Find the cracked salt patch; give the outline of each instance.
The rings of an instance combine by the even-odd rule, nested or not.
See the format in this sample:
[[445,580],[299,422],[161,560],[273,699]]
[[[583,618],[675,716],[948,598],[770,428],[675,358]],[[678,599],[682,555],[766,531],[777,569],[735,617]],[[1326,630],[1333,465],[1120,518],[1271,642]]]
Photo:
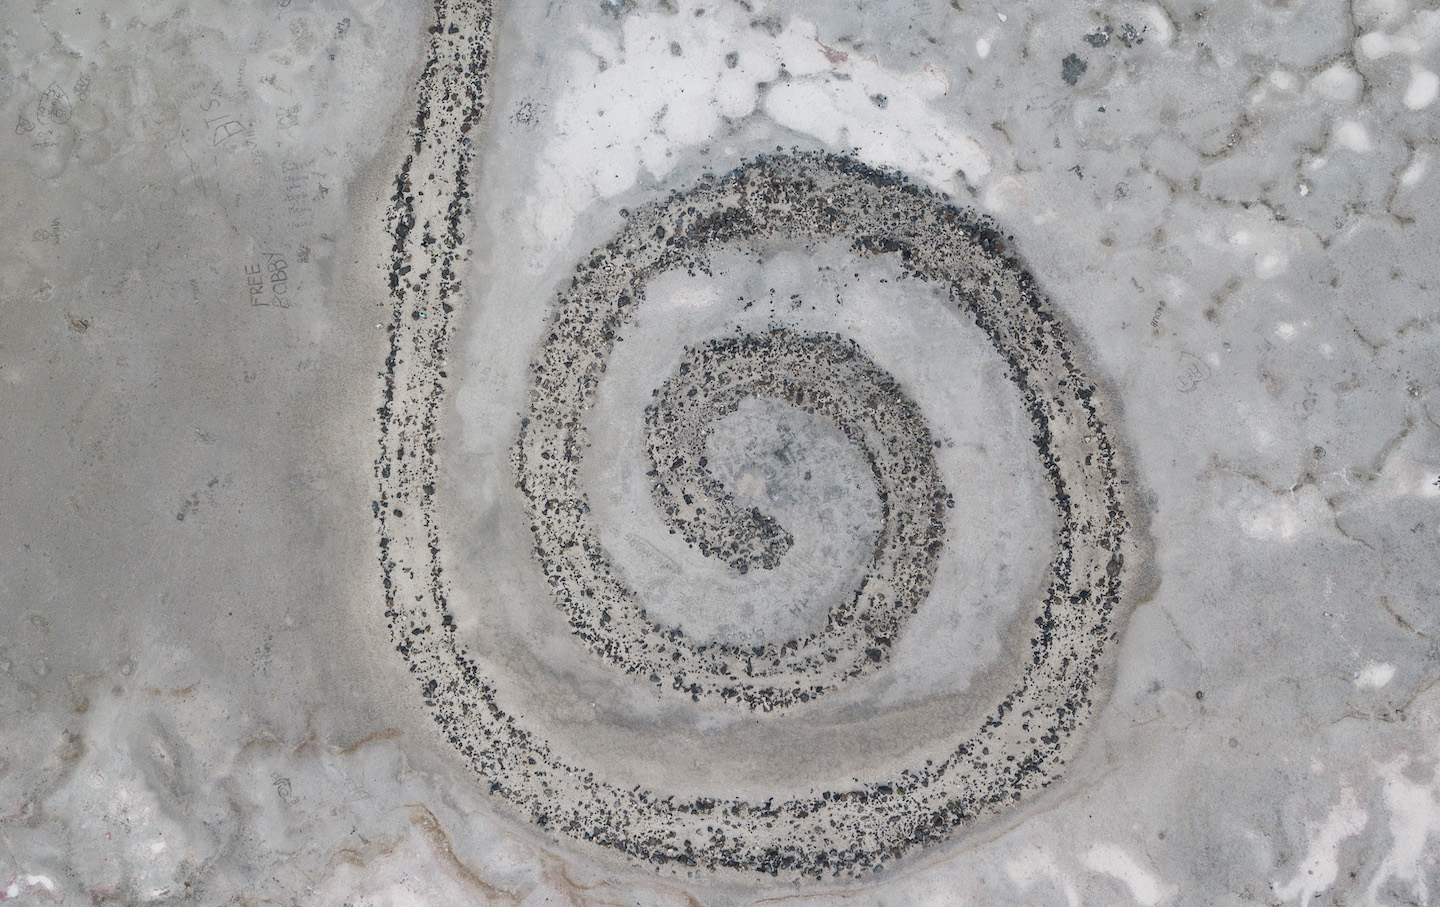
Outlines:
[[1395,676],[1395,666],[1385,663],[1373,663],[1367,665],[1355,675],[1355,683],[1357,687],[1375,689],[1381,688],[1388,684]]
[[[565,89],[547,103],[545,128],[554,135],[540,154],[524,223],[540,242],[559,243],[568,237],[577,213],[598,198],[615,198],[642,180],[664,181],[687,150],[721,141],[743,119],[762,114],[781,127],[834,147],[850,148],[864,162],[897,168],[946,192],[980,182],[992,169],[992,159],[975,139],[938,119],[930,102],[951,90],[949,76],[928,64],[908,72],[887,69],[878,61],[822,43],[816,24],[762,4],[710,4],[686,1],[669,10],[627,14],[619,30],[585,26],[575,38],[583,48],[567,51]],[[753,27],[768,16],[775,16],[773,27]]]

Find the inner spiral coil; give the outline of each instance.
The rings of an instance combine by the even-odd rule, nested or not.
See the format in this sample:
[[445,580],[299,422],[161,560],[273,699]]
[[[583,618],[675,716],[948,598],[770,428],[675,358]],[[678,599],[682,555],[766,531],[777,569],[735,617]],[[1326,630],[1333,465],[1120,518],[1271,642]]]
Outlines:
[[[521,483],[531,502],[536,549],[547,568],[558,603],[593,649],[628,670],[699,698],[712,695],[765,710],[811,700],[849,678],[882,664],[903,624],[928,594],[945,537],[944,512],[954,502],[941,481],[933,454],[934,440],[920,412],[891,376],[874,364],[856,343],[833,334],[776,329],[718,339],[689,350],[646,410],[646,431],[655,505],[672,528],[703,555],[717,557],[739,573],[775,567],[792,545],[789,532],[757,508],[741,508],[708,469],[707,444],[714,424],[749,398],[769,398],[830,419],[862,453],[880,503],[880,526],[868,567],[849,598],[833,603],[821,632],[759,645],[690,641],[682,631],[650,623],[642,605],[601,556],[588,519],[590,509],[572,474],[561,469],[528,475]],[[543,417],[562,415],[534,406],[521,451],[540,449],[540,462],[547,462],[539,431]],[[552,513],[577,513],[579,518],[554,524]],[[522,470],[534,455],[517,458]]]

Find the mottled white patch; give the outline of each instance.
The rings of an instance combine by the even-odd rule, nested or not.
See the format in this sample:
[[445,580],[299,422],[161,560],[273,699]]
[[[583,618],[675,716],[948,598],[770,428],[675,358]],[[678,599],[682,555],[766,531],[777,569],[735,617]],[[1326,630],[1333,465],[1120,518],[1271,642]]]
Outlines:
[[1361,0],[1356,5],[1356,12],[1357,18],[1362,18],[1368,23],[1381,22],[1393,19],[1407,7],[1401,0]]
[[1421,784],[1406,778],[1413,771],[1409,758],[1403,756],[1379,766],[1379,777],[1383,780],[1382,797],[1389,816],[1390,848],[1377,868],[1368,888],[1368,903],[1377,903],[1382,887],[1394,890],[1396,880],[1416,895],[1418,903],[1430,904],[1428,881],[1435,879],[1436,853],[1426,848],[1429,841],[1440,834],[1440,773],[1432,771],[1429,783]]
[[1358,41],[1359,51],[1365,56],[1379,58],[1392,54],[1419,56],[1428,52],[1440,44],[1440,10],[1422,10],[1417,12],[1411,21],[1392,33],[1385,33],[1377,30],[1366,33]]
[[56,891],[56,885],[53,880],[46,876],[35,874],[23,874],[15,877],[7,887],[4,893],[6,901],[18,898],[26,889],[33,891],[37,889],[42,890],[48,894]]
[[978,141],[937,115],[931,103],[951,90],[945,70],[923,63],[907,71],[887,69],[874,55],[867,58],[822,43],[815,24],[796,17],[774,35],[751,26],[751,15],[735,3],[694,15],[700,5],[682,2],[677,16],[659,10],[626,16],[619,31],[593,29],[577,37],[566,55],[569,87],[557,97],[553,110],[553,136],[539,159],[527,226],[542,244],[560,242],[570,235],[576,215],[596,198],[611,198],[634,187],[645,172],[658,181],[671,173],[680,153],[721,137],[734,122],[761,112],[782,126],[813,137],[836,150],[849,149],[867,163],[894,167],[949,193],[988,175],[994,163]]
[[1392,53],[1403,52],[1414,52],[1415,48],[1412,43],[1378,32],[1372,32],[1364,35],[1359,39],[1358,46],[1362,55],[1374,58],[1381,58]]
[[1360,833],[1368,822],[1368,815],[1359,807],[1354,793],[1348,786],[1342,789],[1340,801],[1323,821],[1307,824],[1308,850],[1291,880],[1274,886],[1274,891],[1282,900],[1300,905],[1310,903],[1315,896],[1327,890],[1334,884],[1339,872],[1339,851],[1344,841]]
[[1284,272],[1288,266],[1288,257],[1281,252],[1272,250],[1264,253],[1257,257],[1255,269],[1256,276],[1262,279],[1272,278]]
[[1202,230],[1199,237],[1203,242],[1216,247],[1225,247],[1250,261],[1255,276],[1261,279],[1271,279],[1285,274],[1289,269],[1290,257],[1289,248],[1293,240],[1290,233],[1276,223],[1250,218],[1235,221],[1227,228],[1208,227]]
[[1363,85],[1361,77],[1345,63],[1338,63],[1321,72],[1311,80],[1310,87],[1321,96],[1333,101],[1351,104],[1359,98]]
[[1076,885],[1047,849],[1038,843],[1028,842],[1019,848],[1015,855],[1004,860],[1003,868],[1010,881],[1023,892],[1028,892],[1038,884],[1048,881],[1060,890],[1068,907],[1080,907],[1082,900]]
[[1250,538],[1277,541],[1288,541],[1333,524],[1326,503],[1313,489],[1307,488],[1266,503],[1256,511],[1242,517],[1242,524]]
[[1417,69],[1412,75],[1408,86],[1403,97],[1404,105],[1413,110],[1420,110],[1430,105],[1440,93],[1440,76],[1429,70]]
[[1178,886],[1166,882],[1120,847],[1113,844],[1095,844],[1084,855],[1085,865],[1093,871],[1116,878],[1128,888],[1133,898],[1144,907],[1153,907],[1163,901],[1173,899],[1179,892]]
[[1298,83],[1296,77],[1291,73],[1285,70],[1278,69],[1271,72],[1269,76],[1269,80],[1273,86],[1282,91],[1291,91],[1295,89]]
[[1143,14],[1147,31],[1146,36],[1161,45],[1168,46],[1174,40],[1174,28],[1170,16],[1161,7],[1152,5],[1145,8]]
[[1387,663],[1372,663],[1367,665],[1358,672],[1354,681],[1356,686],[1363,689],[1378,689],[1383,687],[1391,681],[1395,674],[1395,667]]
[[987,210],[997,215],[1009,211],[1035,212],[1036,206],[1043,205],[1043,197],[1036,194],[1020,178],[1010,175],[1000,176],[989,182],[982,197],[982,203]]
[[1354,120],[1341,122],[1335,129],[1335,137],[1340,146],[1349,150],[1359,153],[1365,153],[1373,150],[1373,143],[1365,127]]
[[[811,35],[808,44],[796,42],[786,59],[804,61],[800,73],[811,78],[796,78],[776,84],[766,97],[765,110],[778,122],[838,147],[853,148],[863,161],[903,169],[943,190],[955,190],[962,181],[975,184],[992,170],[992,160],[976,140],[935,116],[929,102],[949,92],[949,80],[943,71],[928,64],[906,75],[884,69],[874,57],[858,60],[836,53]],[[786,35],[817,31],[814,25],[794,19]],[[834,79],[836,73],[850,78]]]
[[1377,489],[1389,497],[1399,499],[1415,497],[1424,499],[1440,497],[1440,464],[1429,450],[1415,450],[1409,444],[1393,450],[1382,465],[1376,484]]
[[1420,183],[1428,172],[1430,156],[1427,152],[1417,151],[1414,155],[1411,162],[1401,174],[1400,179],[1401,184],[1407,187],[1412,187]]

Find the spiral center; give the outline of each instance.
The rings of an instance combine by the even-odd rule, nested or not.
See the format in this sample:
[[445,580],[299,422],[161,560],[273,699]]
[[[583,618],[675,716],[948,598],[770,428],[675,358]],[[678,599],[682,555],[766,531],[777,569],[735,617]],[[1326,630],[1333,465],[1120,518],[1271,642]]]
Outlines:
[[[654,501],[674,531],[706,557],[717,557],[742,576],[752,568],[773,569],[795,543],[791,533],[759,507],[743,505],[712,475],[706,453],[715,420],[735,411],[741,401],[754,397],[772,399],[830,419],[860,451],[873,478],[881,507],[881,537],[876,546],[872,569],[853,602],[832,609],[828,630],[851,621],[865,587],[881,573],[890,575],[870,590],[899,607],[882,609],[870,618],[886,640],[929,579],[934,555],[941,547],[944,530],[941,513],[948,494],[939,480],[931,450],[932,439],[919,412],[889,375],[878,369],[855,343],[831,334],[799,334],[781,327],[766,332],[718,340],[691,351],[645,413]],[[914,556],[923,548],[931,557]]]

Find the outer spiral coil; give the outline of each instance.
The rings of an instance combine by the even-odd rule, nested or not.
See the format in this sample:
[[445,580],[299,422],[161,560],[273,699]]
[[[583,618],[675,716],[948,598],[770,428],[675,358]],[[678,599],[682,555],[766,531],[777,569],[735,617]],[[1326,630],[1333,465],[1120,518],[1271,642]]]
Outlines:
[[[396,644],[443,733],[492,791],[542,827],[660,864],[812,875],[864,872],[998,810],[1053,781],[1102,688],[1105,656],[1126,600],[1122,594],[1132,550],[1119,458],[1106,425],[1104,393],[1085,373],[1062,320],[1010,255],[995,229],[895,176],[838,155],[800,154],[760,159],[636,212],[620,235],[587,258],[563,292],[533,380],[532,413],[519,432],[515,457],[531,508],[563,530],[559,550],[579,549],[558,575],[566,582],[605,555],[584,534],[584,499],[553,499],[542,491],[574,481],[583,403],[617,329],[642,301],[645,283],[671,269],[703,269],[712,253],[749,244],[847,239],[855,256],[889,258],[914,278],[946,286],[957,317],[972,319],[1007,364],[1031,422],[1035,451],[1048,479],[1060,528],[1023,675],[1011,691],[969,725],[934,728],[951,755],[836,788],[777,792],[770,797],[688,796],[608,782],[602,768],[567,762],[502,706],[484,668],[466,653],[445,597],[443,538],[433,514],[437,417],[464,241],[462,205],[470,159],[462,141],[477,113],[488,49],[488,16],[470,4],[442,5],[433,38],[437,56],[462,60],[462,65],[426,69],[421,100],[471,97],[417,123],[415,149],[399,176],[392,214],[394,314],[383,404],[377,509],[387,618]],[[783,549],[780,532],[756,516],[756,530],[718,553],[757,566]],[[843,354],[842,339],[775,337],[776,360],[821,349]],[[445,255],[434,269],[410,275],[410,251],[424,236],[437,237]],[[445,170],[454,178],[422,200],[408,176],[418,167]],[[945,501],[938,479],[921,492],[917,525],[937,517]],[[723,694],[722,676],[698,674],[681,689]],[[641,613],[619,629],[664,641]],[[696,363],[739,360],[716,347],[691,351]],[[557,568],[542,549],[536,556],[552,577]],[[618,621],[587,610],[597,627]],[[671,476],[684,486],[683,467],[672,462]],[[915,432],[914,450],[924,449],[925,433]]]

